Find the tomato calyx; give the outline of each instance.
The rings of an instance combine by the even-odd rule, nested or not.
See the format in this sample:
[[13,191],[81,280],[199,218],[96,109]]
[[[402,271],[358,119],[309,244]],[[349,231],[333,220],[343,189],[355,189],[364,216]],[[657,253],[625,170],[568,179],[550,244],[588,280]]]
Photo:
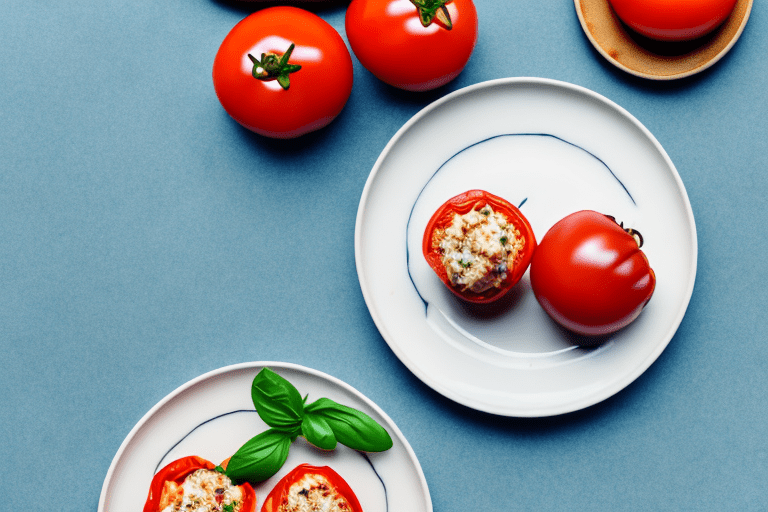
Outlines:
[[640,232],[632,228],[624,227],[623,222],[618,222],[613,216],[609,215],[604,216],[608,218],[614,222],[620,227],[628,234],[634,239],[638,246],[638,248],[642,248],[644,241],[642,236]]
[[410,0],[417,9],[422,26],[427,27],[433,23],[436,18],[447,30],[451,30],[452,26],[452,21],[448,10],[445,4],[450,0]]
[[266,54],[262,52],[260,60],[255,57],[251,54],[247,54],[253,65],[252,76],[257,79],[263,81],[269,81],[276,80],[284,90],[288,90],[290,86],[290,81],[289,74],[300,70],[302,66],[288,63],[292,52],[296,46],[292,42],[288,49],[282,56],[272,52]]

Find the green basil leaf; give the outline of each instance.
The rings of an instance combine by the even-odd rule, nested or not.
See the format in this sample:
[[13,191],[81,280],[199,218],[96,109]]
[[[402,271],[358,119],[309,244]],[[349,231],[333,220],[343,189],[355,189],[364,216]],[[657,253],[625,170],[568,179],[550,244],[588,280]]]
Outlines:
[[252,383],[251,394],[254,405],[261,419],[269,426],[285,431],[295,431],[299,429],[302,421],[303,413],[303,401],[298,391],[291,383],[268,368],[264,368],[257,374]]
[[322,417],[332,429],[337,441],[351,448],[362,451],[375,452],[385,451],[393,446],[393,441],[386,430],[367,414],[352,408],[339,404],[328,398],[321,398],[306,406],[304,410],[306,414],[316,415]]
[[239,448],[231,458],[226,469],[226,475],[236,482],[259,482],[267,479],[274,475],[284,464],[288,456],[290,446],[293,440],[290,435],[275,429],[270,429],[252,438]]
[[302,435],[312,444],[324,450],[334,450],[337,444],[337,440],[331,428],[325,419],[321,416],[305,412],[302,424]]

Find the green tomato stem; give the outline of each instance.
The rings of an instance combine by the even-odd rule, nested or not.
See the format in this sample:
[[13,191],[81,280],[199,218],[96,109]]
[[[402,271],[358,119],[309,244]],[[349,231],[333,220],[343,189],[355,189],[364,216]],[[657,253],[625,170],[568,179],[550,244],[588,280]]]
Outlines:
[[638,248],[642,248],[643,244],[644,244],[644,240],[641,234],[638,230],[632,228],[628,228],[624,227],[623,221],[618,223],[614,216],[608,215],[604,215],[608,218],[614,222],[628,234],[633,237],[638,246]]
[[451,30],[452,26],[452,21],[448,10],[445,4],[450,0],[410,0],[418,10],[419,16],[421,23],[424,27],[428,27],[436,18],[447,30]]
[[258,59],[252,55],[248,54],[249,59],[253,62],[252,76],[257,79],[263,81],[268,81],[277,80],[280,85],[284,90],[288,90],[290,86],[290,79],[289,74],[297,71],[301,69],[301,65],[291,64],[287,63],[295,46],[292,42],[287,51],[281,56],[275,53],[261,54],[261,59]]

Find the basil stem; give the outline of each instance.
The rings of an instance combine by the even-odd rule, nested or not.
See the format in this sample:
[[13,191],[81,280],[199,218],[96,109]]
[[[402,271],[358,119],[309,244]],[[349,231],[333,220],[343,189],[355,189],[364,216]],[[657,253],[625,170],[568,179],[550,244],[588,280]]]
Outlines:
[[393,446],[393,442],[386,430],[368,415],[355,409],[339,404],[328,398],[321,398],[316,401],[304,407],[305,414],[312,414],[323,418],[330,427],[337,441],[355,450],[374,452],[385,451]]
[[254,379],[251,388],[251,394],[254,405],[259,415],[264,422],[271,427],[288,432],[298,432],[302,423],[304,402],[296,388],[284,378],[268,368],[263,368]]
[[302,435],[312,444],[324,450],[334,450],[337,444],[337,440],[328,422],[321,416],[305,412],[304,419],[302,425]]
[[285,462],[288,456],[290,446],[294,439],[284,432],[274,429],[270,429],[250,439],[231,457],[226,469],[226,475],[236,482],[246,481],[251,482],[259,482],[267,479],[276,474]]

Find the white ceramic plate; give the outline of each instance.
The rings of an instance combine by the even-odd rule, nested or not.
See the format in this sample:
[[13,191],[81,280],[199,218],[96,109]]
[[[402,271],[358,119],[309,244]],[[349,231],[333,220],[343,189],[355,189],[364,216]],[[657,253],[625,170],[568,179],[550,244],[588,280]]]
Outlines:
[[[632,382],[656,360],[677,330],[692,295],[697,263],[697,240],[693,216],[687,194],[673,163],[651,133],[624,109],[592,91],[563,82],[534,78],[510,78],[481,83],[453,92],[423,109],[399,130],[381,153],[366,183],[358,210],[355,238],[356,263],[362,291],[371,314],[385,341],[414,375],[445,396],[475,409],[507,416],[549,416],[578,410],[606,399]],[[638,320],[596,348],[581,348],[582,342],[558,327],[547,317],[534,298],[527,274],[500,306],[470,307],[452,295],[429,268],[421,253],[421,240],[428,218],[447,199],[472,188],[484,189],[520,206],[539,240],[558,219],[584,208],[610,214],[644,234],[644,250],[657,276],[656,292]]]
[[294,364],[274,362],[255,362],[230,366],[207,373],[181,386],[162,400],[142,418],[125,439],[112,462],[103,485],[98,508],[99,512],[134,512],[143,508],[153,475],[166,464],[183,456],[198,455],[217,464],[231,455],[247,440],[268,428],[255,412],[250,393],[252,379],[265,365],[289,380],[303,396],[309,393],[309,402],[324,396],[365,412],[387,429],[393,440],[394,446],[385,452],[365,454],[340,445],[333,451],[325,452],[315,448],[299,437],[290,448],[289,457],[282,469],[270,479],[254,487],[260,508],[269,492],[282,476],[301,463],[330,466],[349,483],[366,512],[386,512],[399,511],[432,512],[432,504],[425,478],[414,452],[398,428],[380,408],[351,386],[324,373]]

